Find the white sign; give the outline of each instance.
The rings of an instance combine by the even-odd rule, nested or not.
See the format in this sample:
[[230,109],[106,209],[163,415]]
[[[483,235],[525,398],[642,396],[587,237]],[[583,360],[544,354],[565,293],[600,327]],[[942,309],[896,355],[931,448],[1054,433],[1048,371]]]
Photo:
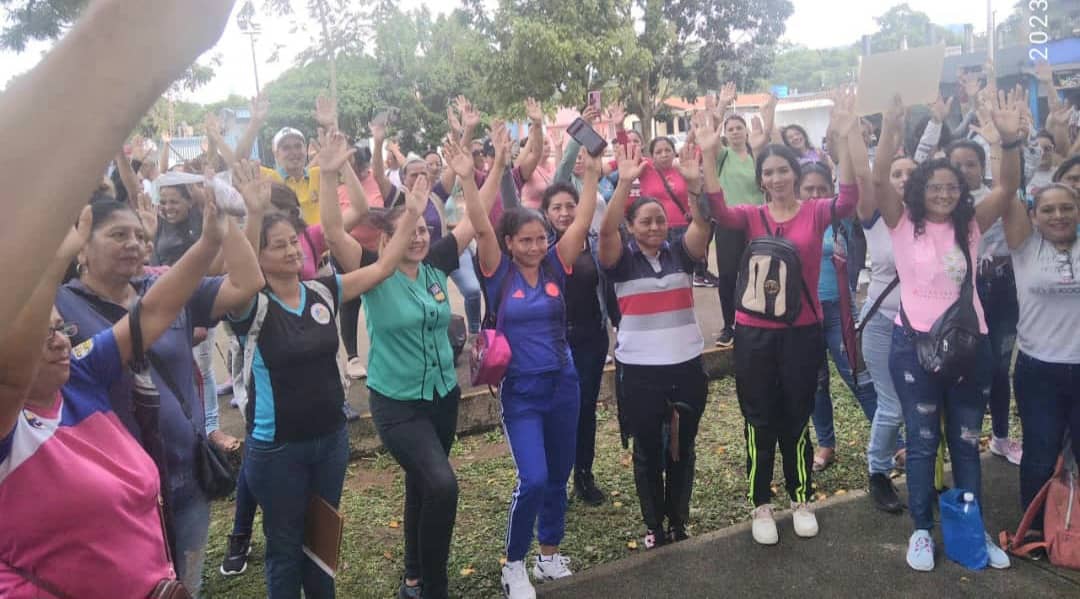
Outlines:
[[856,112],[862,116],[884,112],[891,106],[894,95],[899,94],[906,106],[931,103],[938,99],[945,52],[944,44],[870,55],[862,58],[858,86]]

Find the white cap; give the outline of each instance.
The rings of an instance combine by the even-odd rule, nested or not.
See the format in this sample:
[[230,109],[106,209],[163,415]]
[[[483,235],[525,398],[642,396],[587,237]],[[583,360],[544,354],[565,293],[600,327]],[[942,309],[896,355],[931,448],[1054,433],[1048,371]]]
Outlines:
[[275,151],[277,150],[280,143],[282,141],[287,137],[294,136],[299,137],[302,142],[307,141],[303,133],[297,129],[289,127],[283,127],[273,136],[272,146]]

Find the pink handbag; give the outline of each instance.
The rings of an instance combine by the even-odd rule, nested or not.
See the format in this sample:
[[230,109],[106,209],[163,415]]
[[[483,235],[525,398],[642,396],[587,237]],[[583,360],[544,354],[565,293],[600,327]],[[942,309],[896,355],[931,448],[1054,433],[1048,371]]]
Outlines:
[[[499,309],[494,328],[490,328],[490,316],[485,324],[489,326],[482,329],[476,338],[470,354],[470,366],[471,382],[474,386],[485,385],[491,387],[499,385],[504,377],[511,360],[512,352],[508,341],[502,332],[503,324],[503,312]],[[503,307],[514,271],[512,268],[507,271],[501,287],[498,308]]]

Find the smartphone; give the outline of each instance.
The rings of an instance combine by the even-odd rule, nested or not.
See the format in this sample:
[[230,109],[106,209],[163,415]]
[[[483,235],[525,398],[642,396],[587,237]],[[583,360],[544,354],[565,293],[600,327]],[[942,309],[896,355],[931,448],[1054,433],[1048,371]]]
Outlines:
[[590,92],[589,90],[587,100],[588,106],[592,107],[599,112],[602,112],[602,92],[599,90],[595,90]]
[[592,157],[597,157],[602,155],[608,143],[583,119],[579,117],[568,126],[567,132],[572,138],[580,143]]

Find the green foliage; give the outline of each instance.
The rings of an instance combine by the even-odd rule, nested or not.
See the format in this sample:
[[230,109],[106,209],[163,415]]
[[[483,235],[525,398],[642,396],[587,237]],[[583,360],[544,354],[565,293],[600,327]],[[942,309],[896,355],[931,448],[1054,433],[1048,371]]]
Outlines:
[[784,50],[777,55],[774,63],[772,76],[768,80],[769,85],[783,85],[800,92],[815,91],[834,88],[840,85],[854,80],[857,73],[857,58],[859,53],[855,46],[821,49],[811,49],[801,46],[796,46]]
[[[998,39],[1006,46],[1027,45],[1030,41],[1029,35],[1033,32],[1046,32],[1050,40],[1072,37],[1074,29],[1080,21],[1080,4],[1075,3],[1050,1],[1046,3],[1046,10],[1031,10],[1028,0],[1020,0],[1015,3],[1013,11],[997,28]],[[1044,19],[1046,27],[1041,26]]]
[[880,30],[871,36],[871,45],[873,52],[883,52],[897,50],[901,48],[902,39],[906,37],[909,47],[920,47],[929,45],[931,40],[930,35],[931,28],[937,31],[937,42],[944,42],[948,45],[958,45],[961,41],[958,35],[940,26],[932,24],[928,15],[922,12],[911,9],[908,4],[904,3],[894,6],[875,20]]

